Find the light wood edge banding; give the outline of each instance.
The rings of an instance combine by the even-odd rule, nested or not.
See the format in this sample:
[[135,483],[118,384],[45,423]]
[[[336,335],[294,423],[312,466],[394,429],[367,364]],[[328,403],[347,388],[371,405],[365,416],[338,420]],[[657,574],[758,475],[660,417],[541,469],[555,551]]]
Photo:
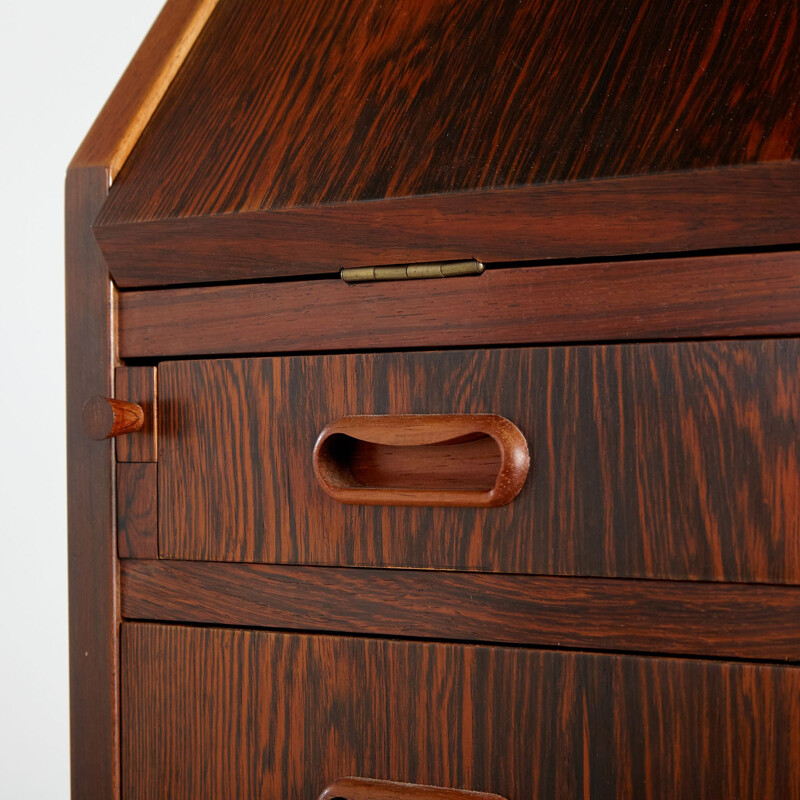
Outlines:
[[108,168],[111,182],[115,179],[213,11],[219,0],[169,0],[161,12],[78,149],[70,164],[70,169],[89,166],[103,166]]

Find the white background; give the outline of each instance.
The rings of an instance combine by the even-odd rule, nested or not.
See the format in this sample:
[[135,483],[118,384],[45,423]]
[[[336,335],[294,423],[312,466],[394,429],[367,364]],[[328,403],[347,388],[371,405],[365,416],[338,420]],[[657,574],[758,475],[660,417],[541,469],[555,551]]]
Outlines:
[[65,429],[63,246],[63,177],[69,160],[162,6],[162,0],[0,0],[0,351],[3,360],[0,369],[0,797],[13,800],[65,798],[69,797]]

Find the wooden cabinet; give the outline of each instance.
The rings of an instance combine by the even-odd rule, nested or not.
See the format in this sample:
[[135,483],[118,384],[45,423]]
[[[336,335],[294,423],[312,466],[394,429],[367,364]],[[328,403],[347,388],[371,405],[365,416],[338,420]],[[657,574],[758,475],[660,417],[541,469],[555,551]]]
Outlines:
[[170,0],[76,156],[67,180],[67,284],[72,774],[74,798],[296,798],[300,800],[523,800],[531,798],[800,798],[800,26],[792,3],[454,2]]

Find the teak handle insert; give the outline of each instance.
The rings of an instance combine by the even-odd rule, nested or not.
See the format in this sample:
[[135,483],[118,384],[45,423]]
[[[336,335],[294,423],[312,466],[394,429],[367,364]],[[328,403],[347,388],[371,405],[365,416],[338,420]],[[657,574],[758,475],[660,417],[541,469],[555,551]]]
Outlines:
[[320,794],[319,800],[505,800],[498,795],[471,791],[360,778],[345,778],[335,781]]
[[142,407],[137,404],[112,398],[100,396],[94,396],[85,403],[82,412],[82,420],[84,429],[89,437],[96,440],[102,440],[138,431],[144,426],[144,413]]
[[[313,468],[320,485],[333,499],[346,504],[379,505],[493,507],[508,504],[521,490],[529,471],[530,459],[527,443],[519,429],[506,418],[492,414],[455,414],[451,415],[372,415],[342,417],[327,425],[317,439],[313,455]],[[373,448],[373,469],[358,469],[358,453]],[[395,480],[400,471],[395,467],[399,462],[403,467],[403,480]],[[488,485],[478,487],[475,483],[485,479],[488,470]]]

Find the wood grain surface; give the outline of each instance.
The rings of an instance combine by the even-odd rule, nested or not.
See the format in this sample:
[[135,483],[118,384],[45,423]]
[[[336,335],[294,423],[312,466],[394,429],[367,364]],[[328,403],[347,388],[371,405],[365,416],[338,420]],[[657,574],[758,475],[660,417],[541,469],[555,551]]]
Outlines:
[[559,181],[685,170],[797,158],[800,154],[800,22],[796,5],[769,0],[721,0],[711,3],[610,0],[602,4],[507,0],[400,0],[390,5],[373,0],[350,0],[333,4],[307,0],[277,0],[267,4],[228,1],[219,5],[184,62],[128,160],[103,213],[103,223],[211,215],[489,189]]
[[[163,558],[280,563],[448,568],[569,575],[787,582],[800,581],[800,390],[797,368],[800,345],[797,340],[742,341],[315,356],[164,362],[160,365],[159,540]],[[315,439],[329,421],[351,414],[429,414],[495,413],[514,422],[527,440],[532,461],[528,480],[512,504],[494,509],[468,509],[343,506],[327,496],[314,479],[311,460]]]
[[100,167],[69,170],[66,183],[66,272],[67,482],[69,601],[71,789],[74,800],[95,800],[119,798],[118,671],[118,582],[113,509],[113,453],[111,440],[95,441],[87,437],[82,424],[82,408],[91,395],[112,395],[112,326],[113,288],[104,262],[91,233],[91,223],[106,196],[109,184],[109,171]]
[[438,639],[579,649],[628,651],[780,661],[800,662],[800,589],[795,587],[695,582],[620,580],[467,573],[425,570],[385,570],[196,562],[132,560],[121,564],[122,617],[129,619],[411,638]]
[[272,352],[504,345],[542,342],[784,335],[800,335],[800,251],[787,252],[491,269],[476,277],[347,286],[338,278],[228,286],[121,292],[119,296],[119,348],[125,358]]
[[591,797],[595,800],[666,798],[793,800],[800,795],[800,669],[779,666],[527,650],[125,623],[123,627],[123,778],[125,798],[314,798],[338,776],[351,775],[496,793],[511,800]]
[[124,558],[158,559],[157,465],[153,463],[119,463],[116,472],[118,557]]
[[213,282],[338,272],[340,268],[476,258],[487,264],[557,258],[568,259],[800,243],[800,162],[793,161],[686,172],[525,187],[317,207],[114,224],[103,217],[94,230],[112,274],[120,287]]
[[154,366],[146,367],[116,367],[115,372],[115,396],[139,405],[143,412],[143,424],[140,430],[120,438],[116,442],[116,456],[118,462],[152,462],[157,460],[157,397],[156,386],[157,372]]
[[95,166],[107,168],[113,181],[127,159],[215,6],[219,0],[168,0],[165,6],[81,144],[72,161],[71,167]]

